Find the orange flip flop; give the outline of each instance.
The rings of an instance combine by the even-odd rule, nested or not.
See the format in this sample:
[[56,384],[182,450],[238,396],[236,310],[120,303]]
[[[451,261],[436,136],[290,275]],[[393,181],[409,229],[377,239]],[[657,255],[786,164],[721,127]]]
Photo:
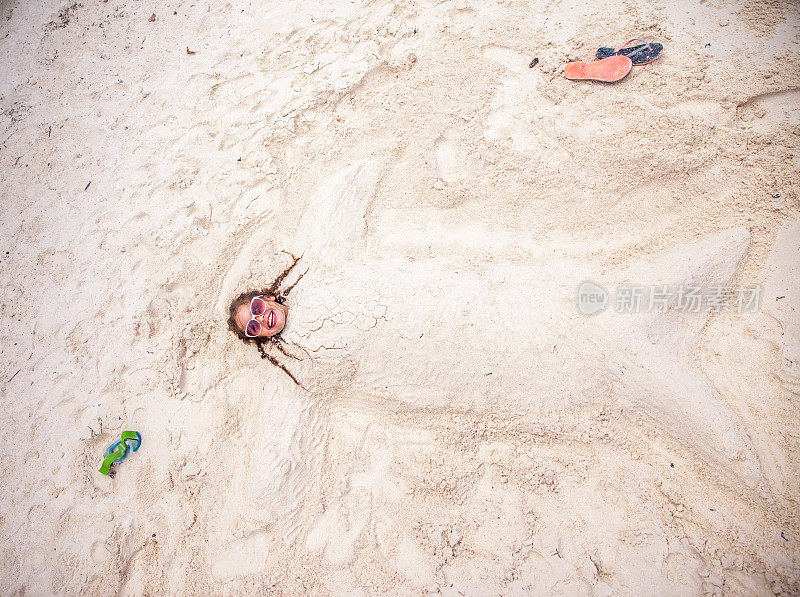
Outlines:
[[632,67],[632,63],[631,59],[623,55],[616,55],[590,62],[571,62],[566,65],[564,73],[566,78],[574,80],[596,80],[606,82],[614,82],[622,79],[629,73]]

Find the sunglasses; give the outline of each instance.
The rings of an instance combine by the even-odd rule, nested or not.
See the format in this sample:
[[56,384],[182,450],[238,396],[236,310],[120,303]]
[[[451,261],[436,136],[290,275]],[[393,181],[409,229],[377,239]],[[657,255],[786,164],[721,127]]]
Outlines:
[[262,315],[266,312],[267,308],[266,302],[261,297],[254,297],[250,303],[250,312],[252,317],[248,322],[245,328],[245,335],[248,337],[256,337],[261,333],[262,327],[261,323],[254,318]]

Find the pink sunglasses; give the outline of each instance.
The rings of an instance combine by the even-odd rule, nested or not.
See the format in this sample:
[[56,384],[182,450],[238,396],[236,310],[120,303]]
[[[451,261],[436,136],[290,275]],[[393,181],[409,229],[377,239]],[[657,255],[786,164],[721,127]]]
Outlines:
[[248,322],[245,329],[245,335],[248,337],[257,337],[260,333],[262,329],[262,325],[255,317],[263,315],[266,311],[267,307],[266,303],[261,297],[254,297],[250,303],[250,312],[252,317]]

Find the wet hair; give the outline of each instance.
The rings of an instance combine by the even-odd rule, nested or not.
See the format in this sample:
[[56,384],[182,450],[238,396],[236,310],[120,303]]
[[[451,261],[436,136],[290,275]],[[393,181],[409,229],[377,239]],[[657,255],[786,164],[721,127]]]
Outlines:
[[244,292],[237,296],[231,303],[229,310],[228,327],[242,342],[255,344],[262,359],[267,359],[274,365],[281,369],[300,387],[304,387],[283,364],[267,352],[267,343],[274,346],[284,355],[297,361],[298,357],[287,352],[280,337],[280,332],[270,337],[248,337],[243,330],[239,329],[236,319],[236,314],[242,305],[249,305],[253,298],[259,296],[272,300],[282,305],[290,292],[294,287],[307,272],[300,274],[293,284],[286,289],[280,290],[281,283],[296,265],[300,258],[288,253],[294,261],[278,276],[268,288],[261,290],[256,290]]

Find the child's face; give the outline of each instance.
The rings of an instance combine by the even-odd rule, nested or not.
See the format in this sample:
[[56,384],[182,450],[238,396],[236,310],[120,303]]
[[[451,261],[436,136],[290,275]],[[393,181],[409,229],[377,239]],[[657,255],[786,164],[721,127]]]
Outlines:
[[250,320],[254,319],[262,325],[257,337],[271,337],[276,335],[284,328],[288,311],[286,307],[277,303],[268,296],[262,297],[266,305],[266,309],[263,314],[254,317],[251,313],[249,304],[243,304],[238,309],[235,317],[237,326],[244,333]]

